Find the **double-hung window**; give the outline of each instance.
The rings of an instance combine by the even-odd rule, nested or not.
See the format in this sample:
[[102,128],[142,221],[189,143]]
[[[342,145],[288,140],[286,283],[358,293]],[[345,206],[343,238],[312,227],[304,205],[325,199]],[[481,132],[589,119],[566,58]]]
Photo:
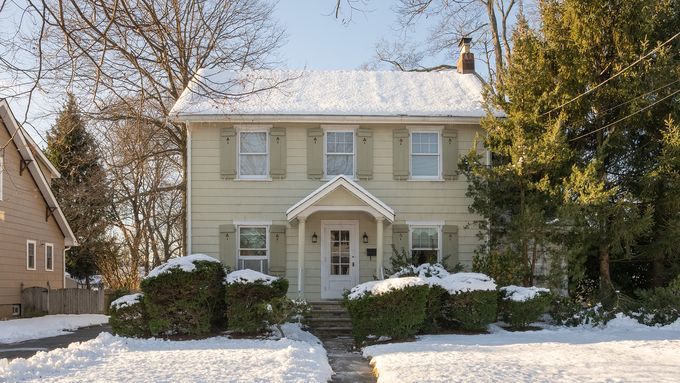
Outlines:
[[434,263],[441,262],[440,249],[441,227],[439,226],[412,225],[410,228],[410,248],[412,259],[414,264],[419,265],[425,263]]
[[440,131],[411,131],[411,158],[410,162],[411,166],[410,173],[412,179],[441,179],[441,156]]
[[269,175],[268,136],[268,131],[265,129],[258,130],[252,129],[245,129],[238,132],[238,146],[239,150],[238,161],[238,177],[242,179],[268,179]]
[[36,270],[36,249],[37,245],[36,241],[32,240],[27,240],[27,244],[26,249],[27,258],[26,262],[28,271],[29,270]]
[[238,269],[249,269],[264,273],[268,273],[269,259],[269,239],[267,226],[243,225],[238,227]]
[[327,130],[325,134],[325,175],[329,178],[339,175],[344,175],[354,177],[355,171],[355,138],[353,130]]
[[45,270],[48,271],[53,271],[54,269],[54,248],[53,244],[49,243],[48,243],[46,244],[45,245]]

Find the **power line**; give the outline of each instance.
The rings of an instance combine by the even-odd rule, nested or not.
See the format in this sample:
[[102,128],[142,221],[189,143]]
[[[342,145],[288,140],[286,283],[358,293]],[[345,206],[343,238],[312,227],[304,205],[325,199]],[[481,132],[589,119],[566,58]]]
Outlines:
[[679,36],[680,36],[680,31],[673,36],[660,45],[655,48],[629,65],[610,77],[598,84],[594,87],[582,93],[568,101],[542,114],[541,113],[541,117],[545,115],[562,108],[567,105],[594,91],[603,85],[617,77],[632,67],[651,55],[666,45]]
[[602,130],[612,126],[641,112],[652,107],[653,106],[669,98],[678,93],[680,93],[680,88],[670,94],[636,111],[617,120],[602,127],[598,128],[594,130],[571,139],[568,141],[574,141],[581,138],[588,136]]
[[659,91],[672,85],[678,82],[680,82],[680,79],[677,79],[673,81],[657,88],[644,93],[630,99],[607,109],[599,114],[604,115],[615,109],[628,104],[638,99]]

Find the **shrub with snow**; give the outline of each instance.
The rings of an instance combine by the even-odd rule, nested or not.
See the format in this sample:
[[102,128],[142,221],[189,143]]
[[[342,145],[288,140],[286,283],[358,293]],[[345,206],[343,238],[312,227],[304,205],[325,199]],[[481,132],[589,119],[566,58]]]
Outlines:
[[517,329],[526,328],[529,324],[538,320],[542,314],[546,313],[550,307],[551,301],[550,291],[548,289],[536,287],[524,287],[511,285],[500,288],[501,300],[501,314],[504,321],[511,327]]
[[680,277],[667,286],[648,290],[640,290],[636,292],[637,299],[633,309],[629,310],[628,315],[635,318],[641,323],[651,326],[666,325],[676,322],[680,317]]
[[167,263],[154,268],[142,282],[142,289],[144,293],[144,305],[148,316],[150,333],[155,336],[180,335],[202,335],[224,328],[225,323],[224,286],[225,271],[220,262],[213,258],[202,254],[196,254],[173,259]]
[[123,296],[115,300],[110,304],[109,311],[109,323],[114,334],[129,337],[148,337],[149,334],[148,319],[145,312],[143,301],[143,294],[137,293]]
[[441,278],[449,275],[450,274],[441,264],[437,263],[433,264],[425,263],[418,266],[410,265],[402,267],[397,272],[390,276],[390,278],[396,278],[410,276],[416,276],[425,278],[430,277],[437,277]]
[[420,331],[425,320],[426,312],[426,302],[429,288],[424,280],[418,277],[404,277],[368,282],[355,287],[346,297],[344,303],[348,309],[352,323],[352,332],[356,342],[361,343],[370,337],[377,337],[385,336],[394,339],[402,339],[414,336]]
[[[286,279],[267,275],[251,270],[245,269],[229,273],[225,279],[227,284],[225,298],[227,309],[228,328],[234,332],[249,334],[256,334],[264,332],[270,324],[277,324],[282,317],[286,317],[293,312],[294,305],[289,305],[285,302],[289,284]],[[274,301],[277,310],[273,310],[272,301]]]

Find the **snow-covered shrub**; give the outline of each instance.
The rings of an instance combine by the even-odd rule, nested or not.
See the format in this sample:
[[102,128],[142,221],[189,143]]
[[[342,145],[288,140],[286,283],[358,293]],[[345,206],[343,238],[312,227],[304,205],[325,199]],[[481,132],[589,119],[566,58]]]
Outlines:
[[676,322],[680,317],[680,278],[668,286],[660,288],[636,291],[637,299],[636,305],[627,314],[636,319],[641,323],[651,326],[660,325],[667,325]]
[[142,282],[141,286],[144,293],[144,303],[149,321],[149,329],[152,335],[156,336],[173,335],[201,335],[225,328],[224,284],[225,272],[224,268],[218,260],[203,254],[195,254],[189,256],[172,259],[168,262],[153,269]]
[[440,321],[443,327],[471,331],[484,331],[488,325],[496,321],[497,317],[497,299],[498,295],[494,280],[486,275],[478,273],[456,273],[440,279],[430,278],[430,281],[449,292],[442,297],[442,303],[439,322]]
[[527,327],[529,324],[538,320],[540,316],[547,312],[550,307],[551,299],[551,295],[549,289],[534,287],[523,287],[512,285],[500,288],[500,307],[501,315],[504,321],[513,328],[519,329]]
[[149,333],[148,320],[145,313],[143,301],[143,294],[137,293],[122,296],[110,303],[109,310],[109,323],[114,334],[129,337],[148,337]]
[[344,304],[348,309],[352,323],[352,332],[356,342],[360,343],[371,337],[385,336],[394,339],[404,339],[415,335],[421,328],[425,320],[425,313],[428,287],[424,279],[417,277],[405,277],[403,278],[392,278],[380,281],[367,282],[354,287],[345,298]]
[[225,298],[227,309],[228,328],[233,331],[248,334],[257,334],[265,331],[270,323],[278,321],[272,317],[280,318],[285,315],[281,312],[289,309],[279,311],[275,313],[273,311],[272,300],[280,299],[274,302],[282,308],[289,307],[283,304],[289,285],[286,279],[267,275],[247,269],[235,271],[227,275],[226,280],[227,284]]

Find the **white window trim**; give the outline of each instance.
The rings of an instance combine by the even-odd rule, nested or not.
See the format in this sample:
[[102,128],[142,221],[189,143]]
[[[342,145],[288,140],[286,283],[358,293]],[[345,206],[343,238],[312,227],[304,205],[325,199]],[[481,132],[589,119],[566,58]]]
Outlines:
[[[322,180],[326,181],[331,179],[337,175],[331,176],[327,174],[327,133],[334,132],[351,132],[353,139],[353,150],[352,154],[353,168],[353,174],[347,176],[356,181],[357,152],[356,143],[357,137],[356,132],[358,128],[358,125],[323,125],[322,127],[323,133],[323,169],[324,175]],[[334,153],[332,154],[347,155],[350,153]]]
[[[237,260],[236,258],[237,264],[236,265],[237,269],[241,269],[240,267],[242,259],[249,260],[267,260],[267,270],[262,270],[263,273],[267,274],[269,270],[270,256],[270,226],[272,225],[263,224],[255,222],[247,223],[244,222],[236,226],[236,232]],[[240,236],[240,228],[265,228],[265,246],[266,256],[257,256],[241,257]]]
[[416,223],[418,224],[409,223],[409,232],[408,239],[409,255],[411,255],[413,250],[412,241],[412,237],[414,229],[421,228],[433,228],[437,230],[437,262],[440,263],[442,262],[442,229],[443,225],[436,224],[432,224],[427,222]]
[[[33,240],[27,240],[26,243],[26,266],[27,270],[36,270],[37,262],[37,241]],[[29,267],[29,244],[33,244],[33,245],[34,250],[33,255],[34,258],[33,267]]]
[[[237,175],[236,180],[259,181],[271,181],[270,170],[270,137],[269,133],[271,129],[272,125],[237,125],[235,128],[237,135],[237,165],[236,163],[237,171]],[[240,166],[241,158],[240,146],[241,136],[243,132],[248,133],[265,133],[266,141],[266,171],[264,175],[242,175]]]
[[[443,171],[442,134],[444,126],[407,126],[409,133],[409,181],[444,181],[442,173]],[[434,132],[438,133],[438,176],[414,176],[413,173],[412,163],[413,155],[413,133],[432,133]],[[422,155],[421,153],[416,155]]]
[[[48,271],[54,271],[54,245],[51,243],[46,243],[45,246],[45,270]],[[47,258],[48,252],[48,248],[51,248],[52,252],[51,253],[52,263],[52,267],[50,268],[46,267],[48,266],[48,261],[47,263],[48,257]]]

